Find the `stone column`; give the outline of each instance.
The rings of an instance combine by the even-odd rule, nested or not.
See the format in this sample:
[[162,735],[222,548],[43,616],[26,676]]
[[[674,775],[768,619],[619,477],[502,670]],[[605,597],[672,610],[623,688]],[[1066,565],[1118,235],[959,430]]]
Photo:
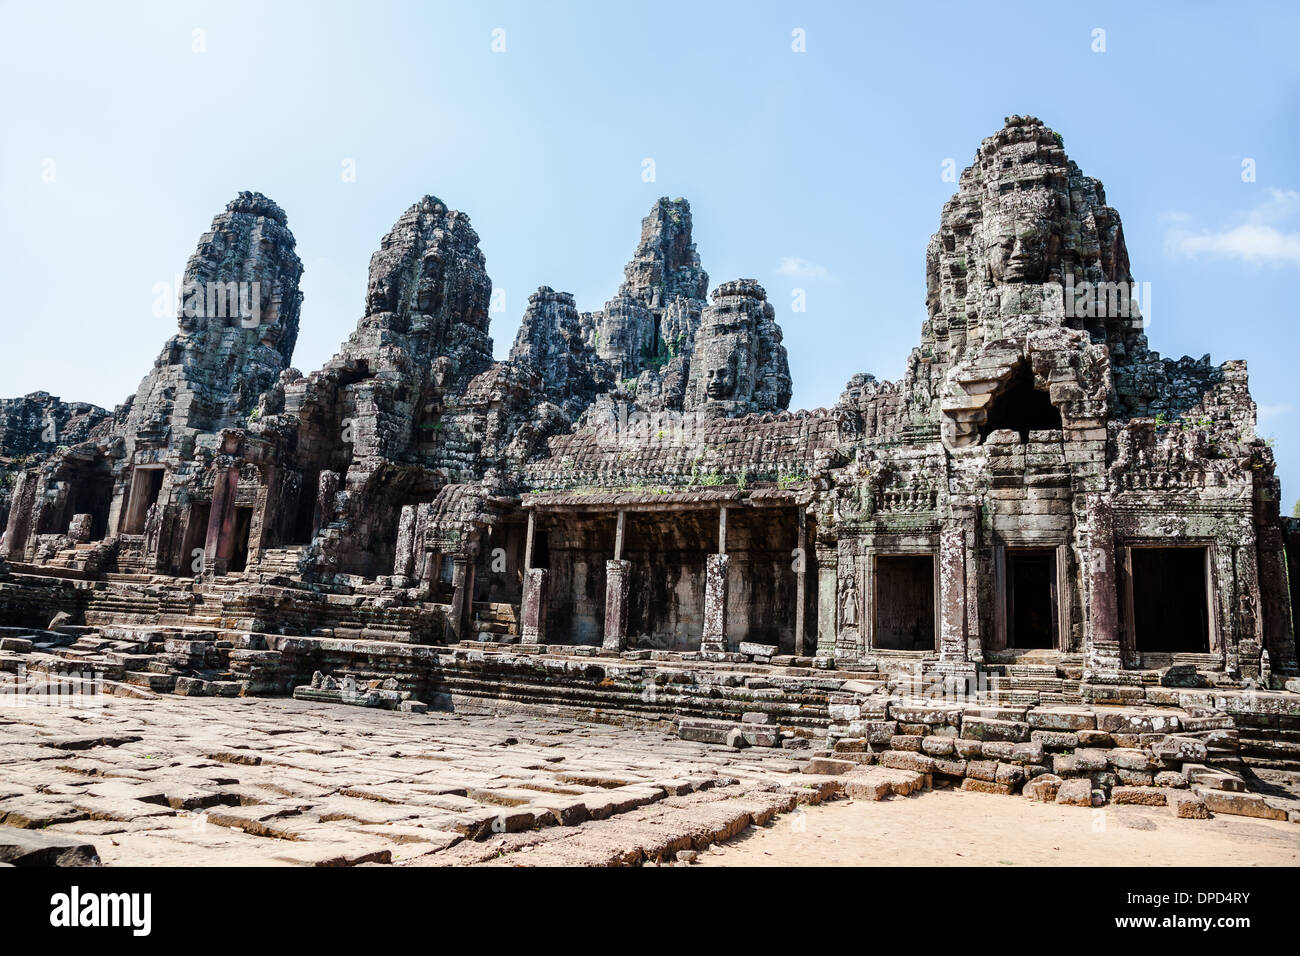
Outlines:
[[966,613],[966,562],[965,533],[961,527],[948,527],[941,530],[939,543],[940,623],[939,657],[940,661],[964,662],[968,660]]
[[1087,592],[1088,615],[1085,631],[1085,659],[1092,677],[1122,670],[1122,649],[1118,610],[1118,581],[1113,514],[1109,500],[1102,496],[1093,496],[1087,505],[1088,539],[1085,552],[1081,555]]
[[472,578],[470,558],[466,553],[453,554],[453,568],[452,577],[453,591],[448,618],[448,627],[450,639],[456,642],[470,638],[470,620],[472,608]]
[[1295,641],[1289,602],[1289,584],[1286,571],[1283,537],[1280,525],[1275,521],[1257,524],[1257,560],[1264,644],[1268,652],[1272,669],[1294,670],[1296,659]]
[[707,557],[704,600],[704,618],[701,651],[720,653],[726,651],[727,599],[727,582],[729,566],[729,557],[724,554],[712,554]]
[[549,573],[547,569],[537,568],[530,568],[524,572],[524,586],[521,611],[521,641],[526,644],[546,644],[546,621],[548,594]]
[[401,510],[399,518],[393,573],[395,577],[409,580],[415,572],[416,548],[416,505],[404,505]]
[[36,489],[38,483],[37,472],[24,471],[18,474],[11,499],[11,507],[3,539],[0,543],[0,556],[20,561],[24,560],[35,505]]
[[527,516],[527,521],[524,556],[524,562],[523,566],[525,573],[532,568],[532,563],[535,535],[535,511],[529,510]]
[[802,657],[805,653],[807,551],[808,544],[807,535],[807,517],[803,506],[796,508],[797,524],[797,549],[795,569],[796,577],[795,640],[794,654]]
[[234,505],[239,479],[239,462],[232,455],[223,455],[218,460],[218,467],[224,466],[224,472],[219,471],[214,482],[213,496],[205,542],[205,552],[206,570],[215,575],[223,575],[233,552],[233,538],[235,515]]
[[604,632],[602,645],[605,650],[620,651],[627,649],[628,611],[628,598],[631,562],[623,559],[606,561],[606,595]]
[[819,658],[834,659],[839,621],[838,592],[838,551],[833,549],[818,548],[816,552],[817,564],[817,644],[816,653]]
[[1233,561],[1236,571],[1237,596],[1236,625],[1237,643],[1236,648],[1239,671],[1242,678],[1257,679],[1261,676],[1261,654],[1263,650],[1263,631],[1259,613],[1260,595],[1256,572],[1256,556],[1254,547],[1245,546],[1233,548]]

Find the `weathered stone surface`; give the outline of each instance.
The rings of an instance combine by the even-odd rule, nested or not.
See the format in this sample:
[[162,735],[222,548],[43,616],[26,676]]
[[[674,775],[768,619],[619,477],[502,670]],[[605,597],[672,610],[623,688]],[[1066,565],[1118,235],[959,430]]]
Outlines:
[[1152,751],[1155,756],[1163,760],[1177,763],[1188,762],[1200,762],[1205,760],[1208,753],[1206,746],[1202,741],[1187,737],[1179,736],[1170,736],[1153,744]]
[[1042,802],[1054,802],[1064,781],[1059,777],[1053,774],[1041,774],[1026,782],[1023,787],[1023,792],[1026,797]]
[[1151,806],[1165,806],[1168,798],[1164,788],[1140,786],[1119,786],[1112,789],[1110,795],[1111,802],[1118,804],[1131,804]]
[[1086,778],[1074,778],[1065,780],[1059,785],[1055,799],[1055,803],[1075,806],[1092,807],[1092,782]]
[[0,863],[15,866],[97,866],[101,862],[93,845],[79,838],[38,830],[19,829],[12,827],[2,827],[0,831]]
[[1187,819],[1208,819],[1210,815],[1205,801],[1198,794],[1185,790],[1169,790],[1166,794],[1166,802],[1176,817]]
[[1214,813],[1232,814],[1266,819],[1287,820],[1287,811],[1269,805],[1263,796],[1251,793],[1232,792],[1199,786],[1193,788],[1193,793],[1203,801],[1208,810]]
[[1029,725],[1022,722],[1000,720],[989,718],[967,717],[963,719],[962,735],[967,738],[983,741],[1023,742],[1029,740]]

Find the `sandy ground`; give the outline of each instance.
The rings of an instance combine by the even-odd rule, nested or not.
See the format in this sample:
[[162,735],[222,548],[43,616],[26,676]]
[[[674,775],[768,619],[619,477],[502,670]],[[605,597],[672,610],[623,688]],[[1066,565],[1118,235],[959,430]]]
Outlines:
[[1027,799],[940,789],[906,798],[895,797],[880,802],[834,801],[780,817],[766,827],[752,828],[730,842],[701,855],[699,864],[717,866],[1081,865],[1086,866],[1293,866],[1300,864],[1300,825],[1220,815],[1210,820],[1186,820],[1173,817],[1167,809],[1120,805],[1096,810],[1032,802]]

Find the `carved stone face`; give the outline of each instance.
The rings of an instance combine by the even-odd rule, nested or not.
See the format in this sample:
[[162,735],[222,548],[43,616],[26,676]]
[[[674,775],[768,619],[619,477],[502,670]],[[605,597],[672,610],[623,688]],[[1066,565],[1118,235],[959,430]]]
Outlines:
[[990,271],[993,280],[998,283],[1038,283],[1044,281],[1059,242],[1046,217],[1023,211],[1008,220],[1001,220],[998,234],[988,243],[987,252]]
[[717,400],[729,398],[735,394],[737,379],[737,356],[733,350],[728,356],[725,362],[708,369],[705,391],[709,398]]

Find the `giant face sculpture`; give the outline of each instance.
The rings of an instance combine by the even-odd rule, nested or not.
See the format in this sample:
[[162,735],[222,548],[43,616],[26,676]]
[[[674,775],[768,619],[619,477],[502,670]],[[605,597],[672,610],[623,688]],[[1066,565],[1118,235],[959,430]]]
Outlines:
[[1059,235],[1045,210],[1019,209],[1007,216],[998,215],[992,218],[986,227],[986,252],[991,280],[995,283],[1040,283],[1046,280],[1052,263],[1059,253]]
[[743,279],[724,283],[714,292],[712,304],[704,310],[695,338],[683,408],[687,411],[702,409],[711,414],[741,414],[785,406],[789,398],[787,383],[785,393],[781,392],[782,377],[788,382],[788,371],[772,307],[768,304],[762,287],[755,280]]
[[720,400],[732,397],[736,393],[738,356],[731,350],[722,363],[709,368],[707,372],[705,391],[709,399]]

